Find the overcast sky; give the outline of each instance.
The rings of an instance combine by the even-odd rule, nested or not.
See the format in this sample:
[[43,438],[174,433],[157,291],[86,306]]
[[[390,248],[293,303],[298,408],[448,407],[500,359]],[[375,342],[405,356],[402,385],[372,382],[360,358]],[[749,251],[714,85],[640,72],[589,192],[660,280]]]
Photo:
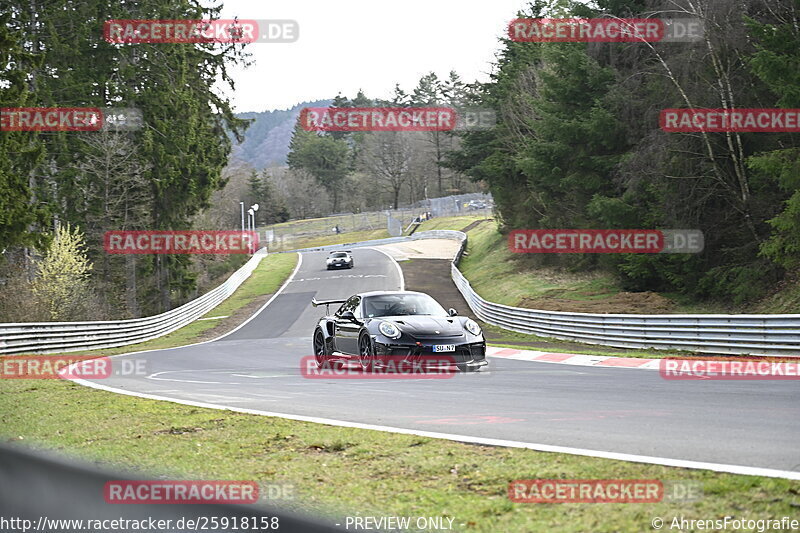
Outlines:
[[351,98],[361,88],[369,97],[389,97],[396,83],[409,92],[423,74],[434,70],[442,79],[455,69],[466,82],[486,80],[499,45],[498,38],[505,33],[507,24],[526,4],[525,0],[485,0],[481,2],[458,0],[403,0],[399,1],[363,0],[225,0],[220,18],[260,19],[292,19],[298,22],[300,30],[299,40],[293,43],[253,43],[247,47],[253,53],[254,65],[247,69],[234,69],[231,73],[237,85],[231,99],[237,112],[285,109],[303,101],[332,98],[339,92]]

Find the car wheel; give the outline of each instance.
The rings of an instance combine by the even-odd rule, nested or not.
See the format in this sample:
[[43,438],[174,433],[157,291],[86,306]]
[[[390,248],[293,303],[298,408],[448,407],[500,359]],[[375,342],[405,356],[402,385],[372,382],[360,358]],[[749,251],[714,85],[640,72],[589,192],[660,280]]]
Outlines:
[[321,329],[317,329],[315,332],[313,341],[314,353],[318,368],[330,368],[331,366],[327,345],[323,333]]
[[367,372],[372,372],[375,368],[375,355],[371,340],[368,335],[361,335],[359,342],[359,348],[360,362],[363,370]]

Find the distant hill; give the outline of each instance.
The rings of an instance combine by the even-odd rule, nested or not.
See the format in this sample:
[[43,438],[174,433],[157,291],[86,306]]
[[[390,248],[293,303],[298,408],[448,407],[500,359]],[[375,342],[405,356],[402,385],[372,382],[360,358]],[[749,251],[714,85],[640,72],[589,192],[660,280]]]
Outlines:
[[310,102],[303,102],[289,109],[260,112],[251,112],[237,113],[236,117],[248,119],[254,118],[255,120],[246,131],[243,143],[238,145],[234,145],[230,160],[245,162],[259,170],[274,165],[285,165],[292,134],[297,117],[302,109],[306,107],[328,107],[333,100],[322,100]]

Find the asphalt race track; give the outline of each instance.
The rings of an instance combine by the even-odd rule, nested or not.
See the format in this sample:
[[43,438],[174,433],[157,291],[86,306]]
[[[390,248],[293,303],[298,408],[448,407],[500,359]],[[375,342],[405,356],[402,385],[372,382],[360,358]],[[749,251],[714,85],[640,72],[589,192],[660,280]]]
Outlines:
[[[320,299],[343,297],[367,290],[401,288],[403,277],[396,263],[376,249],[354,249],[355,269],[328,272],[325,268],[325,252],[304,253],[294,277],[274,299],[243,327],[216,341],[179,348],[120,356],[113,359],[145,359],[148,376],[108,378],[91,383],[106,388],[191,402],[411,430],[542,445],[575,448],[663,459],[662,465],[678,460],[791,471],[800,478],[800,383],[793,381],[665,381],[657,371],[616,368],[581,367],[490,358],[490,365],[478,373],[459,375],[449,379],[306,379],[300,373],[300,358],[312,355],[311,336],[316,320],[326,312],[309,304],[313,295]],[[439,302],[447,309],[450,302]]]

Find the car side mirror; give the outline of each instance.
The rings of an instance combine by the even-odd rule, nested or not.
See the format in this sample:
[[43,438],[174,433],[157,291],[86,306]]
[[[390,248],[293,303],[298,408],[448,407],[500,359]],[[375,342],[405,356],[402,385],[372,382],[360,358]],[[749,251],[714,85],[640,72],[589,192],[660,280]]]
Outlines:
[[356,322],[356,319],[354,313],[350,311],[345,311],[347,312],[342,313],[341,318],[349,321]]
[[457,316],[458,314],[457,310],[453,308],[450,308],[448,312],[449,316]]

